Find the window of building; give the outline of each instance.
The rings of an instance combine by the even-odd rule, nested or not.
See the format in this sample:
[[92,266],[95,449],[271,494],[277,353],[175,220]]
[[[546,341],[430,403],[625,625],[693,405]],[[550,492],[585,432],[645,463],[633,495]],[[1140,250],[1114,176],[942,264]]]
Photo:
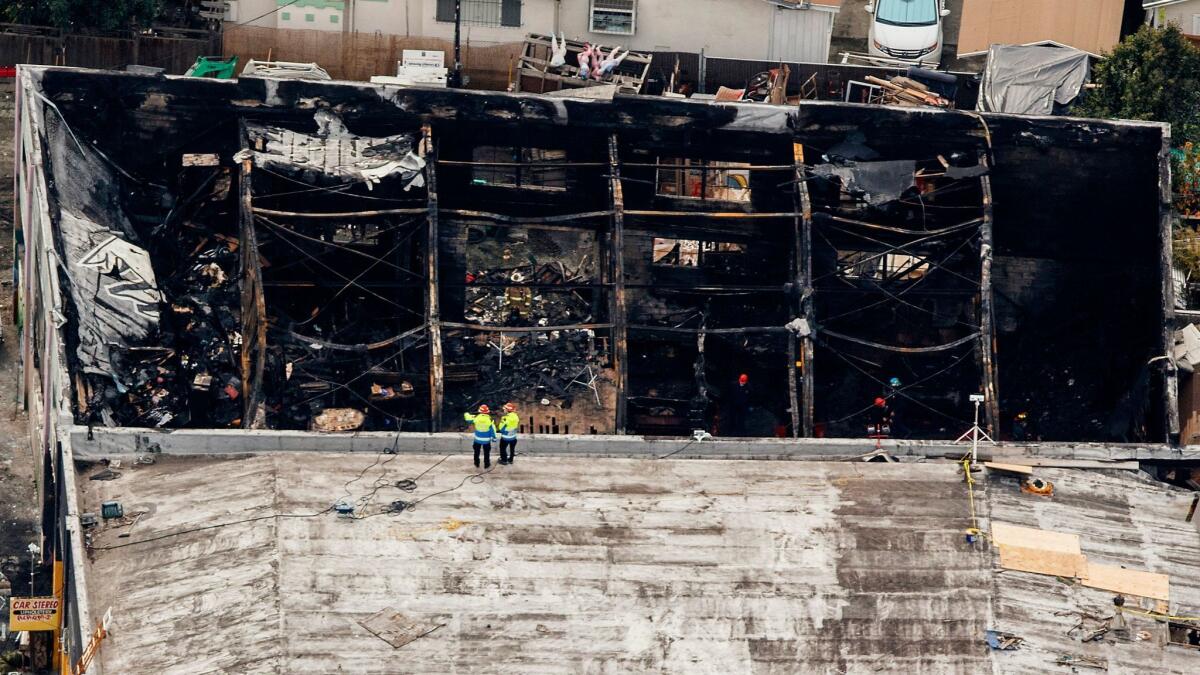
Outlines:
[[519,148],[499,146],[480,146],[473,149],[473,162],[495,163],[489,166],[474,166],[471,181],[477,185],[551,191],[565,191],[567,187],[567,168],[544,165],[565,162],[567,158],[565,150],[536,148]]
[[669,158],[660,158],[658,164],[676,166],[680,168],[659,167],[658,172],[657,191],[658,195],[682,198],[731,202],[749,202],[751,198],[748,164]]
[[741,244],[724,242],[713,242],[690,240],[659,238],[654,238],[652,260],[654,265],[677,267],[699,267],[703,265],[706,259],[718,254],[739,253],[745,253],[745,246]]
[[305,22],[315,22],[315,15],[310,13],[309,14],[305,14]]
[[281,15],[281,19],[285,21],[289,21],[291,19],[291,15],[290,12],[282,12]]
[[631,35],[635,33],[636,23],[636,0],[591,0],[590,27],[590,32]]
[[[463,25],[518,27],[522,25],[521,20],[522,0],[461,0],[461,21]],[[442,22],[455,22],[455,0],[437,0],[436,20]]]
[[340,20],[340,19],[339,15],[335,14],[331,14],[329,18],[330,19],[330,23],[334,24],[338,24]]

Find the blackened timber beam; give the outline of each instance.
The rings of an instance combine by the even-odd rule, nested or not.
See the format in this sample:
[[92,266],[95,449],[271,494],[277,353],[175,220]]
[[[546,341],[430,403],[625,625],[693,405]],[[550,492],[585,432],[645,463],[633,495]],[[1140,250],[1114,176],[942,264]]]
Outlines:
[[252,207],[253,212],[258,214],[279,217],[289,217],[311,219],[340,219],[369,218],[387,215],[416,215],[426,213],[427,209],[423,207],[406,208],[344,212],[300,212],[270,209],[259,207]]
[[[792,433],[793,437],[808,436],[807,431],[804,427],[800,405],[798,362],[797,337],[790,334],[787,339],[787,379]],[[805,223],[799,190],[793,189],[794,209],[802,214],[793,218],[793,231],[790,243],[789,257],[791,277],[796,289],[802,289],[804,285],[802,250],[803,246],[802,242]],[[795,180],[798,187],[803,181],[803,146],[799,143],[793,142],[793,147]],[[797,311],[803,316],[804,297],[802,293],[797,300]]]
[[659,210],[626,210],[623,215],[631,217],[676,218],[733,220],[754,220],[792,218],[802,214],[796,212],[770,212],[760,213],[738,212],[675,211]]
[[[794,144],[796,182],[795,193],[801,215],[799,226],[799,240],[796,245],[798,258],[797,281],[800,292],[800,315],[809,323],[809,334],[801,337],[801,372],[802,402],[801,428],[803,437],[812,437],[814,433],[815,365],[815,304],[812,267],[812,203],[805,174],[803,146]],[[796,370],[793,363],[792,372]]]
[[459,329],[490,333],[544,333],[571,330],[594,330],[611,329],[615,325],[611,323],[598,323],[545,326],[500,326],[452,322],[441,322],[441,327],[445,329]]
[[[980,257],[981,261],[980,284],[980,326],[979,349],[982,363],[981,374],[982,392],[985,398],[985,418],[989,433],[995,439],[999,431],[1000,416],[996,367],[996,341],[994,321],[994,294],[992,281],[993,247],[993,200],[990,174],[984,174],[980,179],[983,214],[980,229]],[[980,152],[980,163],[989,162],[987,154]]]
[[759,334],[780,334],[789,332],[789,328],[782,326],[753,326],[730,328],[709,328],[705,327],[691,328],[645,325],[630,325],[626,328],[633,331],[684,334],[729,335],[742,335],[754,333]]
[[627,325],[627,312],[624,265],[624,210],[623,189],[620,177],[619,139],[615,133],[609,137],[610,193],[612,216],[610,221],[611,227],[608,238],[611,279],[613,290],[610,306],[610,319],[613,324],[613,365],[616,383],[616,392],[615,428],[618,434],[626,434],[627,424],[628,360]]
[[1163,306],[1159,359],[1161,363],[1162,383],[1165,401],[1164,421],[1166,442],[1178,442],[1181,431],[1180,414],[1178,400],[1178,375],[1174,359],[1175,307],[1173,272],[1173,238],[1175,211],[1172,206],[1173,197],[1170,168],[1170,136],[1164,135],[1159,156],[1159,236],[1161,297]]
[[429,331],[430,357],[429,364],[431,432],[441,431],[444,396],[444,361],[440,310],[439,263],[440,240],[439,235],[439,210],[437,188],[437,148],[430,125],[425,125],[422,129],[426,163],[427,211],[426,272],[427,281],[426,300],[426,322]]
[[[259,419],[262,397],[262,386],[265,366],[266,336],[267,325],[264,293],[252,202],[252,179],[253,159],[248,156],[242,160],[239,182],[240,195],[239,206],[239,275],[241,286],[240,316],[243,341],[240,353],[240,367],[243,405],[242,428],[260,428],[265,425],[265,419]],[[243,151],[248,147],[244,119],[238,124]]]

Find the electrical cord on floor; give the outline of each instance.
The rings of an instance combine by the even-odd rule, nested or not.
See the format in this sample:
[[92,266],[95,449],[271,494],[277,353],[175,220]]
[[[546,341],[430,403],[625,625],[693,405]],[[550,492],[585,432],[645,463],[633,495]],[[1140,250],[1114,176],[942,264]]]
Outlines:
[[[427,500],[440,495],[450,493],[462,488],[468,482],[475,484],[481,484],[485,481],[484,476],[495,471],[498,465],[495,465],[483,471],[465,476],[456,486],[435,492],[411,502],[404,502],[402,507],[397,507],[397,502],[393,502],[389,509],[379,513],[371,514],[362,517],[364,518],[392,513],[393,514],[413,510],[420,504]],[[443,462],[447,458],[443,458]]]
[[665,455],[659,456],[652,458],[655,460],[660,460],[669,458],[673,456],[682,452],[699,441],[699,439],[695,439],[690,441],[680,448]]
[[[170,532],[129,542],[106,546],[91,546],[89,550],[100,551],[108,551],[162,540],[178,536],[278,518],[310,518],[319,517],[335,511],[336,503],[320,511],[311,513],[268,514],[222,523],[218,523]],[[414,492],[418,481],[453,455],[447,455],[413,478],[400,480],[395,483],[375,481],[377,484],[369,494],[359,499],[365,506],[376,493],[385,487],[392,486],[406,492]],[[395,458],[399,440],[398,434],[396,440],[390,448],[379,453],[373,462],[344,484],[349,496],[348,486],[361,479],[373,466],[385,465]],[[429,495],[411,504],[415,505],[433,496],[459,489],[469,480],[477,479],[482,482],[482,476],[494,469],[467,476],[458,486]],[[356,519],[397,512],[390,509]],[[380,461],[384,454],[392,455],[386,460]],[[402,510],[409,510],[410,506]]]
[[192,533],[217,529],[230,526],[255,522],[263,520],[279,518],[310,518],[322,516],[333,511],[335,507],[331,506],[319,512],[306,514],[270,514],[224,523],[220,523],[166,533],[136,541],[107,546],[92,546],[89,550],[104,551],[113,550],[136,545],[143,544]]

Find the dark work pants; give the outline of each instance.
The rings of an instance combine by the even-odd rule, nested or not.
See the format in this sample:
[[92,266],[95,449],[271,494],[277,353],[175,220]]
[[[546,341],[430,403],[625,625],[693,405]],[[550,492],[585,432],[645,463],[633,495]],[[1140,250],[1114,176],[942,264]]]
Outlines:
[[518,440],[510,440],[500,439],[500,461],[512,463],[515,459],[515,448]]
[[475,442],[473,444],[474,456],[474,464],[477,468],[480,467],[480,451],[483,450],[484,465],[483,463],[484,468],[490,468],[491,464],[490,457],[491,447],[491,443],[481,443]]

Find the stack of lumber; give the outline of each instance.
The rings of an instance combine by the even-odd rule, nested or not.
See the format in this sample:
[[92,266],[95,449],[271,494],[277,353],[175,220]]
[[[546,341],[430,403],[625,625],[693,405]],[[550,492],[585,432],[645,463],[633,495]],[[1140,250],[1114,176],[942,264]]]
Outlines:
[[867,75],[865,80],[880,87],[883,94],[883,103],[890,105],[913,106],[930,106],[942,108],[951,108],[952,102],[931,91],[926,85],[912,79],[902,76],[896,76],[886,80]]

